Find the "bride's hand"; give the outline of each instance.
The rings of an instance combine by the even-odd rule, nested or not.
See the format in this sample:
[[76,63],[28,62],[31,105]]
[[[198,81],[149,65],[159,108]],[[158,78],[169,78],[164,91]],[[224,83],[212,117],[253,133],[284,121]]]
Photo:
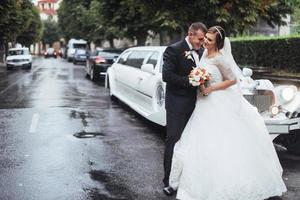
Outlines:
[[213,90],[214,89],[210,86],[205,88],[201,91],[202,94],[206,96],[210,94]]

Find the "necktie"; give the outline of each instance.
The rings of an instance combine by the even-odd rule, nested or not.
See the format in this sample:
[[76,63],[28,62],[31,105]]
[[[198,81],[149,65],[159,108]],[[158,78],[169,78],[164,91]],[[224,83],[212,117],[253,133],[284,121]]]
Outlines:
[[200,55],[201,51],[200,53],[201,50],[200,49],[196,50],[197,49],[192,49],[192,51],[195,51],[198,55],[200,59]]

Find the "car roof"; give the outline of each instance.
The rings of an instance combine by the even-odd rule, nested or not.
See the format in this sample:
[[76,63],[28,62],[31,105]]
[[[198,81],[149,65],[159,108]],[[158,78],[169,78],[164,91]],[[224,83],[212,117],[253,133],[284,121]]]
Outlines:
[[166,46],[139,46],[137,47],[133,47],[126,49],[126,51],[129,50],[149,50],[162,51],[166,51],[164,50],[168,47]]
[[29,48],[25,47],[21,47],[23,48],[10,48],[9,51],[12,50],[29,50]]

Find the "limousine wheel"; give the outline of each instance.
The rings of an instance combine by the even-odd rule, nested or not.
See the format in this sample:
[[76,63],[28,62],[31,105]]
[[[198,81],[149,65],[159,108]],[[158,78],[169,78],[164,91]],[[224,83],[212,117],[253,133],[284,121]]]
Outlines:
[[14,68],[10,66],[8,64],[7,66],[7,70],[12,70]]
[[277,137],[274,141],[275,143],[279,143],[285,146],[289,152],[296,155],[300,155],[300,131],[298,130],[290,134],[286,135],[281,135]]
[[156,91],[154,101],[155,99],[155,105],[157,110],[158,110],[162,107],[163,107],[165,99],[165,93],[162,85],[158,85]]

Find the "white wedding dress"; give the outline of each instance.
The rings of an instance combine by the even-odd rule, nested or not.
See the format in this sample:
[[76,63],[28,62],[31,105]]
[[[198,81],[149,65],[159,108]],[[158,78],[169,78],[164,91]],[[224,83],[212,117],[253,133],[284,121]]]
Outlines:
[[[181,138],[175,145],[169,182],[171,187],[177,189],[177,198],[181,200],[262,200],[272,196],[281,196],[286,191],[286,187],[282,179],[282,169],[270,137],[263,120],[255,108],[244,99],[236,84],[224,90],[215,91],[206,96],[198,95],[195,109],[182,134]],[[212,74],[211,84],[221,82],[225,79],[234,79],[235,75],[230,68],[225,56],[221,54],[213,58],[203,57],[200,62],[200,66],[208,70]]]

